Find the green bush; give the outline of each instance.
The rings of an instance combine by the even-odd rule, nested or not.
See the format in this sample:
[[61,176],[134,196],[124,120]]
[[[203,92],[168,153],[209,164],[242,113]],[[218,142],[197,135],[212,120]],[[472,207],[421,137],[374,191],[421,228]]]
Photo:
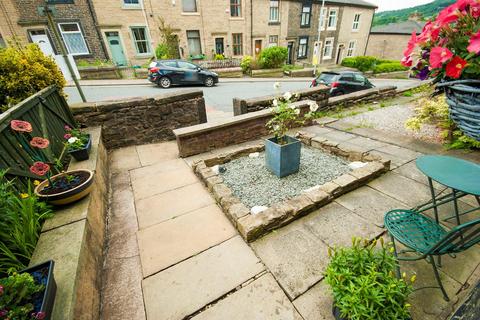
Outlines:
[[170,54],[170,50],[167,44],[161,43],[159,43],[156,48],[155,50],[155,54],[157,59],[168,59],[173,58]]
[[285,47],[274,46],[272,47],[266,48],[261,51],[258,60],[259,65],[263,69],[276,68],[280,68],[285,62],[288,56],[288,49]]
[[341,65],[347,67],[352,68],[356,68],[357,64],[357,59],[353,57],[348,57],[350,58],[344,58],[341,63]]
[[222,54],[215,54],[214,59],[215,60],[225,60],[225,56]]
[[22,269],[27,267],[34,250],[41,231],[43,221],[52,216],[52,212],[46,204],[40,201],[33,193],[30,188],[27,193],[18,194],[12,182],[5,177],[6,171],[0,171],[0,274],[5,275],[10,268],[17,270]]
[[43,89],[51,85],[57,85],[62,94],[66,82],[60,70],[53,59],[53,58],[45,56],[36,44],[30,44],[25,47],[18,47],[12,46],[0,51],[0,112],[4,111],[23,100]]
[[245,55],[247,56],[243,56],[241,61],[240,66],[243,72],[245,73],[249,73],[252,69],[252,64],[254,60],[252,56],[251,56]]
[[0,295],[0,309],[2,313],[2,319],[13,319],[17,320],[38,319],[44,319],[44,312],[33,313],[34,307],[32,302],[35,295],[37,293],[44,289],[44,285],[37,285],[32,275],[28,273],[21,273],[11,272],[7,278],[0,279],[0,285],[2,288],[2,292]]
[[377,249],[377,240],[370,242],[356,238],[352,242],[352,247],[329,249],[331,260],[326,270],[326,281],[333,291],[334,304],[338,307],[343,318],[352,320],[371,319],[394,320],[403,320],[410,319],[408,297],[412,290],[411,282],[415,281],[415,275],[408,281],[405,274],[400,280],[395,275],[395,267],[396,263],[392,247],[384,245],[383,238],[378,241],[381,245]]
[[393,61],[395,62],[388,62],[379,64],[374,67],[373,70],[374,73],[385,73],[399,71],[403,71],[408,70],[408,68],[404,66],[398,61]]

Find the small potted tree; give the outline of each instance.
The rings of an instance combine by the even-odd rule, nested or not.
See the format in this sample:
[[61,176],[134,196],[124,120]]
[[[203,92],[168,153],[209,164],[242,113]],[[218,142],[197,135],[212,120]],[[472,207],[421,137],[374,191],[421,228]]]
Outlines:
[[[393,247],[384,244],[383,239],[371,241],[353,238],[352,247],[329,249],[330,262],[326,270],[326,282],[332,289],[334,301],[332,308],[336,320],[380,319],[385,320],[404,320],[411,319],[409,310],[410,305],[407,301],[409,295],[413,290],[411,285],[415,280],[415,274],[407,281],[405,272],[402,277],[395,276],[396,266],[396,260],[393,254]],[[380,242],[380,248],[376,247]]]
[[[294,103],[298,98],[298,96],[293,96],[290,92],[286,92],[281,98],[273,100],[271,110],[273,117],[266,125],[269,131],[274,136],[265,141],[265,145],[266,167],[273,173],[280,178],[293,174],[299,170],[301,151],[301,142],[297,139],[287,135],[287,132],[294,127],[304,124],[306,120],[312,120],[318,116],[317,111],[319,107],[316,102],[309,102],[309,106],[310,110],[305,114],[301,114],[301,110]],[[280,85],[276,83],[274,88],[278,89]]]

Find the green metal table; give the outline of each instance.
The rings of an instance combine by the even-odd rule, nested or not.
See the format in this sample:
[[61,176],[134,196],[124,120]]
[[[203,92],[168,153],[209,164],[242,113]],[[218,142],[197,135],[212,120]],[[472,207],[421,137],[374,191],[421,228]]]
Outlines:
[[[446,218],[445,221],[455,218],[458,226],[460,223],[460,216],[480,209],[480,165],[461,159],[447,156],[429,155],[419,157],[416,161],[417,168],[428,177],[429,184],[432,200],[415,208],[416,212],[422,212],[433,208],[437,223],[439,222],[438,213],[438,206],[453,201],[454,207],[454,215]],[[458,199],[467,195],[473,195],[478,202],[479,206],[461,213],[458,208]],[[445,186],[445,189],[436,195],[433,185],[433,180]],[[440,196],[446,189],[452,189],[451,193]]]

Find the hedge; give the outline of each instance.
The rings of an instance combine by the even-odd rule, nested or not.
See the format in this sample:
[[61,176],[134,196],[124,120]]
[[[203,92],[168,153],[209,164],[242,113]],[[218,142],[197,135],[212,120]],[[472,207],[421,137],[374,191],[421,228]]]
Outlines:
[[401,65],[400,61],[395,60],[391,60],[379,59],[375,57],[369,56],[359,56],[357,57],[352,57],[343,59],[341,65],[346,67],[355,68],[363,72],[369,71],[373,71],[375,73],[393,72],[398,71],[403,71],[408,69]]

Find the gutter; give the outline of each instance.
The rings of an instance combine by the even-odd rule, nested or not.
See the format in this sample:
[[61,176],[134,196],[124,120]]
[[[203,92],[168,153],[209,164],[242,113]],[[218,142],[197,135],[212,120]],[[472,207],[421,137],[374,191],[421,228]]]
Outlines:
[[374,9],[371,21],[370,28],[368,35],[367,40],[364,51],[364,54],[362,55],[366,56],[366,54],[370,38],[372,28],[373,24],[373,22],[375,14],[375,10]]

